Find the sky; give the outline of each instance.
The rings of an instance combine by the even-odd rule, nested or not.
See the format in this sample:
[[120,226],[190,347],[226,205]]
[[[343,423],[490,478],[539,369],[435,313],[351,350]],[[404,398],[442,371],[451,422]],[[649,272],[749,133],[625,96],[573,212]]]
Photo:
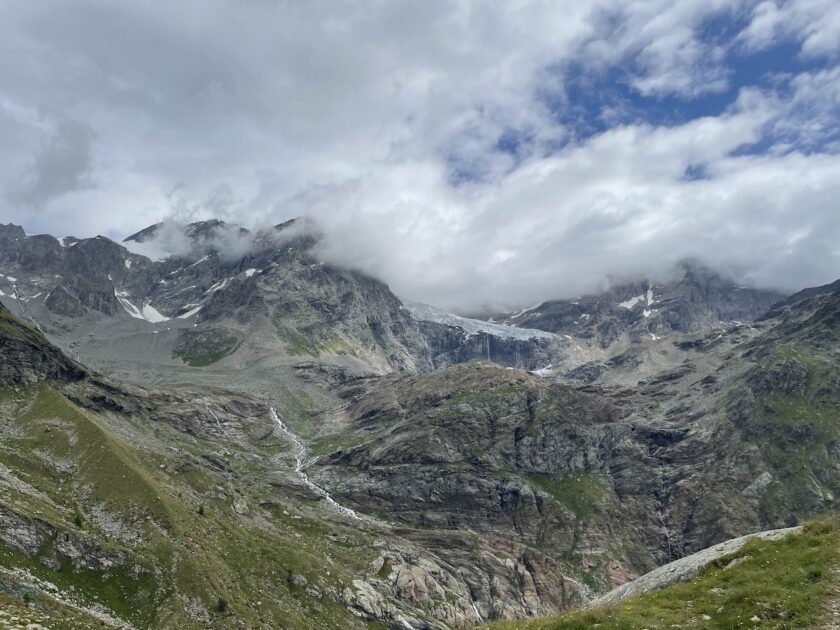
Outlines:
[[406,298],[459,310],[525,305],[595,290],[606,282],[663,269],[686,257],[697,258],[749,285],[791,291],[840,278],[840,4],[835,0],[441,1],[147,0],[3,0],[0,16],[0,220],[22,224],[28,232],[85,237],[103,234],[116,240],[162,219],[180,222],[215,217],[254,228],[302,215],[316,220],[326,235],[321,254],[325,259],[374,274]]

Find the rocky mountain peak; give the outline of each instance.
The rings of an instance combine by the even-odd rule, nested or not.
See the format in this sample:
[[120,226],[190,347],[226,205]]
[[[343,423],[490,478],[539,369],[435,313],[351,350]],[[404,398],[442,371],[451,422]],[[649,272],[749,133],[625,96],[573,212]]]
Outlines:
[[695,260],[685,260],[678,264],[665,281],[648,278],[617,282],[603,292],[570,299],[548,301],[529,309],[496,317],[506,324],[592,340],[600,347],[607,348],[619,341],[636,342],[644,338],[655,340],[673,333],[693,333],[711,330],[727,322],[750,321],[760,316],[785,296],[779,292],[745,287]]
[[25,238],[26,234],[21,226],[9,223],[10,224],[0,224],[0,241],[5,240],[13,241]]

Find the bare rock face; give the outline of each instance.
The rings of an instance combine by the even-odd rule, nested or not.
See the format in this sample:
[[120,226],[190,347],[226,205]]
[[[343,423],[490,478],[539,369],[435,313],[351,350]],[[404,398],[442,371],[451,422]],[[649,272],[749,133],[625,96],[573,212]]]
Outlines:
[[524,618],[529,616],[555,614],[565,609],[579,605],[587,599],[586,588],[563,575],[558,564],[546,556],[519,543],[478,541],[467,535],[453,532],[431,531],[424,534],[413,533],[401,542],[389,541],[381,545],[381,555],[374,560],[366,576],[353,582],[353,588],[344,591],[343,598],[346,604],[368,618],[388,621],[398,625],[405,618],[413,627],[446,628],[478,625],[484,621],[501,618]]
[[46,566],[56,569],[63,563],[68,563],[75,572],[87,570],[106,571],[113,568],[126,566],[132,560],[126,551],[118,549],[105,549],[95,542],[68,530],[59,530],[42,520],[26,517],[0,505],[0,540],[3,544],[39,561]]
[[624,337],[635,343],[644,338],[667,336],[671,334],[707,332],[720,326],[721,322],[751,321],[761,316],[775,304],[786,297],[781,293],[740,286],[696,262],[686,260],[674,270],[675,280],[660,282],[648,280],[619,284],[599,294],[583,296],[572,300],[552,300],[518,313],[498,317],[509,324],[525,328],[534,328],[591,340],[605,349]]
[[[470,585],[471,598],[482,615],[527,616],[564,606],[563,599],[539,584],[585,584],[601,593],[655,567],[747,533],[791,525],[809,515],[836,508],[840,487],[836,410],[840,394],[840,373],[836,359],[840,290],[831,285],[783,304],[773,318],[755,325],[735,325],[655,344],[659,355],[671,357],[662,368],[644,373],[645,349],[633,349],[602,365],[580,384],[563,385],[484,363],[459,364],[430,374],[373,378],[344,389],[348,404],[339,411],[348,446],[340,446],[314,463],[309,474],[343,503],[439,534],[456,531],[473,531],[491,547],[516,559],[520,554],[504,549],[501,541],[516,540],[558,565],[556,572],[534,572],[536,555],[526,562],[534,587],[527,575],[514,580],[472,554],[440,549],[430,535],[423,544],[451,566],[469,562],[483,577]],[[435,592],[409,570],[397,592],[408,598]]]
[[[345,410],[354,421],[354,429],[374,437],[361,446],[339,450],[322,459],[311,469],[312,475],[337,496],[364,510],[436,531],[474,531],[512,562],[471,555],[462,563],[480,568],[481,577],[469,587],[478,605],[489,618],[546,614],[563,609],[572,597],[562,587],[582,575],[580,562],[566,563],[554,559],[581,556],[593,580],[607,585],[606,564],[612,560],[639,572],[656,564],[662,545],[658,522],[623,523],[620,493],[632,493],[638,510],[656,510],[650,497],[658,481],[643,474],[647,438],[623,422],[624,412],[607,401],[562,387],[550,386],[535,376],[486,364],[468,364],[418,377],[387,377],[359,397]],[[637,488],[622,488],[623,482],[610,479],[607,470],[632,471]],[[515,540],[530,547],[530,552],[508,548],[504,540]],[[439,551],[452,564],[457,553]],[[634,549],[634,555],[625,555],[623,550]]]
[[33,383],[44,380],[72,381],[84,378],[86,373],[84,369],[63,354],[60,350],[49,344],[40,332],[14,317],[5,307],[0,304],[0,385],[17,385]]
[[79,317],[84,313],[84,309],[80,300],[72,291],[63,285],[59,285],[50,291],[45,299],[45,306],[54,313],[67,317]]
[[565,354],[558,339],[547,337],[525,339],[507,338],[487,332],[469,333],[460,328],[435,322],[421,321],[419,326],[430,351],[432,365],[437,369],[474,360],[489,361],[503,366],[526,370],[536,370],[558,361]]
[[13,241],[22,239],[26,237],[25,232],[21,226],[10,224],[0,224],[0,240],[7,241]]

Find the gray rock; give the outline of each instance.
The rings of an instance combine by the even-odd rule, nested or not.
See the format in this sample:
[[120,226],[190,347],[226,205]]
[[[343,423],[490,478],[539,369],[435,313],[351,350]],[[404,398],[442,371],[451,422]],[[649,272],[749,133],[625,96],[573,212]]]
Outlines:
[[49,343],[39,331],[15,318],[6,307],[0,304],[0,385],[12,385],[29,384],[49,379],[63,381],[79,380],[86,376],[85,370]]
[[674,584],[691,580],[704,568],[717,559],[736,552],[752,539],[775,540],[801,532],[801,526],[755,533],[728,540],[675,561],[658,568],[629,583],[625,584],[590,602],[586,607],[599,607],[614,604],[628,597],[661,589]]

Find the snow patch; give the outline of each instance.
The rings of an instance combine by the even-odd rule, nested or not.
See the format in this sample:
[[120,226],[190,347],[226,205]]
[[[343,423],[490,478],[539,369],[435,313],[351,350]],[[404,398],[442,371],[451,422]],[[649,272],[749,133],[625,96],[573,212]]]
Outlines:
[[129,293],[115,290],[115,296],[128,314],[132,317],[138,319],[145,319],[139,309],[137,309],[127,298]]
[[126,312],[132,317],[137,319],[141,319],[151,323],[158,323],[164,321],[171,319],[162,314],[150,304],[146,302],[140,310],[128,299],[129,295],[126,291],[119,291],[115,290],[115,296],[121,304]]
[[245,273],[246,278],[250,278],[259,270],[252,268],[245,270]]
[[649,288],[642,294],[631,298],[623,302],[618,303],[617,306],[622,308],[631,309],[638,303],[644,303],[644,308],[642,312],[643,317],[647,318],[657,311],[654,309],[650,308],[654,301],[654,293],[652,288]]
[[546,377],[551,376],[554,372],[553,366],[550,364],[543,368],[538,369],[531,372],[533,374],[542,377]]
[[128,259],[127,258],[124,262],[126,269],[131,269],[132,263],[132,261]]
[[185,292],[196,288],[196,285],[191,285],[181,289],[180,289],[173,294],[171,295],[178,295]]
[[202,307],[199,305],[182,314],[177,317],[181,319],[186,319],[191,317],[198,313],[200,311]]
[[149,303],[144,303],[142,310],[142,314],[144,318],[148,321],[152,323],[157,323],[170,320],[170,318],[163,315]]
[[527,313],[534,310],[542,304],[541,302],[529,307],[528,307],[516,312],[509,317],[510,320],[518,319]]
[[622,308],[629,309],[633,308],[634,305],[645,300],[645,295],[643,294],[638,296],[633,297],[623,302],[618,303],[618,306]]
[[230,281],[230,278],[226,278],[211,286],[205,293],[213,293],[220,290],[224,289]]

